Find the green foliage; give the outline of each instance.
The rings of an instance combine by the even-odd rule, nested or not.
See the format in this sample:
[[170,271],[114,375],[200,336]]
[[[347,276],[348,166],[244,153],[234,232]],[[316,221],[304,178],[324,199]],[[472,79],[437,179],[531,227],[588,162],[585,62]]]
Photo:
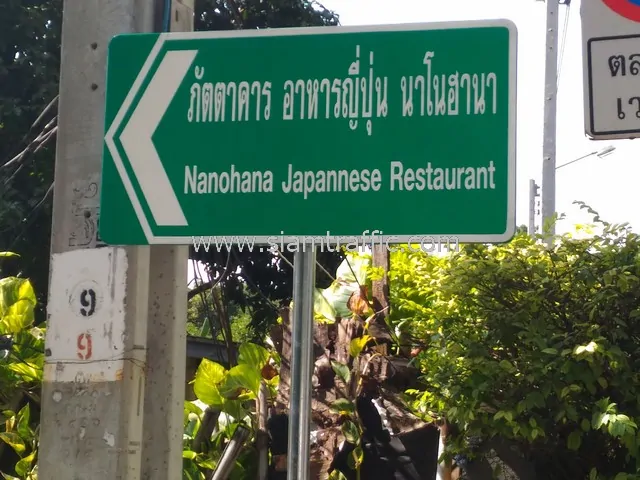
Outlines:
[[[37,148],[34,144],[21,161],[5,166],[8,161],[25,149],[38,135],[56,112],[49,112],[38,125],[33,125],[44,109],[57,94],[58,82],[62,0],[3,1],[0,7],[0,112],[0,200],[0,249],[6,248],[21,254],[20,268],[31,279],[43,305],[46,297],[48,277],[50,233],[51,220],[49,188],[53,179],[55,141],[47,141]],[[16,275],[18,271],[8,270],[4,275]],[[47,140],[56,139],[50,135]],[[44,311],[38,313],[44,318]]]
[[[347,466],[354,471],[358,480],[360,479],[361,468],[364,458],[362,439],[364,428],[356,407],[356,400],[361,392],[364,378],[369,376],[367,368],[371,359],[380,354],[370,354],[366,347],[375,339],[367,334],[368,322],[362,317],[372,314],[371,301],[366,295],[371,279],[371,256],[354,252],[346,252],[345,258],[336,271],[336,279],[326,290],[316,289],[315,313],[317,321],[334,322],[340,318],[352,317],[363,321],[364,331],[360,337],[352,338],[349,345],[350,360],[347,364],[332,360],[331,365],[336,375],[344,384],[343,392],[347,392],[347,397],[337,398],[330,406],[330,410],[340,417],[342,436],[353,447],[347,458]],[[344,480],[346,474],[336,469],[330,472],[329,480]],[[355,383],[356,389],[351,387]]]
[[[15,277],[0,278],[0,408],[4,417],[4,425],[0,425],[0,455],[6,445],[13,450],[18,459],[12,467],[11,476],[7,470],[2,474],[5,479],[20,479],[31,480],[37,478],[35,460],[37,449],[37,418],[32,418],[30,400],[38,400],[38,388],[41,381],[44,358],[44,330],[33,326],[36,296],[29,280]],[[7,252],[1,252],[0,257],[14,256]]]
[[[245,343],[240,346],[238,364],[227,371],[222,365],[207,359],[203,359],[196,373],[194,381],[194,392],[197,398],[208,406],[220,407],[224,410],[232,410],[237,413],[242,410],[242,402],[256,399],[262,378],[262,371],[271,359],[271,353],[261,346],[250,343]],[[272,396],[280,378],[276,376],[265,381],[266,385],[272,388]]]
[[419,358],[426,390],[408,392],[415,410],[425,418],[444,417],[464,432],[457,443],[452,443],[450,453],[463,448],[463,437],[476,436],[487,438],[497,435],[512,441],[535,463],[542,479],[588,478],[593,468],[597,478],[630,478],[638,472],[640,437],[637,426],[640,421],[640,322],[640,238],[625,227],[601,223],[603,234],[580,240],[565,235],[552,250],[522,234],[504,246],[470,245],[445,258],[405,251],[393,253],[390,277],[394,322],[406,321],[415,336],[427,344]]
[[[196,373],[194,381],[194,391],[199,402],[185,402],[185,430],[183,460],[183,479],[204,479],[206,470],[213,470],[219,461],[225,444],[233,435],[236,427],[241,424],[252,429],[255,435],[257,424],[254,411],[251,407],[258,395],[261,384],[265,386],[270,397],[275,397],[280,376],[271,374],[277,365],[277,354],[259,345],[251,343],[244,343],[239,347],[238,364],[227,370],[222,365],[204,358]],[[221,412],[218,427],[207,441],[206,451],[197,453],[193,451],[193,442],[201,425],[206,406]],[[237,479],[248,479],[255,475],[252,469],[255,465],[255,451],[249,442],[244,446],[230,478]]]
[[[35,294],[29,280],[15,277],[0,278],[0,408],[6,421],[0,425],[0,455],[5,445],[12,449],[17,459],[10,469],[3,465],[0,474],[6,480],[37,480],[38,415],[34,415],[32,409],[33,401],[38,403],[44,360],[44,330],[33,326],[34,320]],[[238,365],[228,370],[214,362],[203,360],[194,380],[194,389],[200,402],[184,402],[184,449],[183,454],[184,478],[203,480],[206,472],[215,469],[226,444],[240,422],[252,428],[256,423],[251,405],[258,395],[261,383],[267,387],[267,392],[271,397],[275,395],[279,379],[276,369],[279,356],[275,353],[253,343],[244,343],[239,347]],[[220,409],[223,413],[211,438],[205,439],[208,448],[202,452],[195,452],[193,442],[200,427],[204,413],[203,404]],[[248,442],[237,461],[231,479],[241,480],[255,477],[255,451]]]
[[317,320],[331,323],[335,322],[337,318],[346,318],[352,315],[352,311],[349,307],[349,300],[353,294],[360,291],[361,286],[366,286],[368,268],[370,267],[371,261],[370,256],[362,255],[352,252],[346,252],[346,257],[338,267],[335,280],[326,289],[314,288],[314,311]]
[[11,447],[20,458],[14,466],[14,472],[17,477],[0,472],[5,480],[15,480],[19,479],[30,480],[37,480],[37,465],[35,461],[37,452],[37,433],[32,427],[30,415],[30,406],[28,402],[17,414],[9,410],[4,410],[5,423],[4,430],[0,432],[0,441]]
[[[212,337],[219,341],[224,341],[223,333],[220,329],[212,299],[210,289],[194,296],[190,299],[188,304],[187,331],[188,335],[197,336]],[[248,309],[243,309],[234,302],[228,302],[227,309],[233,341],[237,343],[241,343],[253,341],[259,336],[252,324],[251,313]],[[213,325],[214,331],[211,335],[211,326]]]

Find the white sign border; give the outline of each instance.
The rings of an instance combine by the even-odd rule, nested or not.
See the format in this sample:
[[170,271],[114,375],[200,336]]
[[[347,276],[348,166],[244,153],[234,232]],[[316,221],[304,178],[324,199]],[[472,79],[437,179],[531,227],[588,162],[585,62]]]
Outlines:
[[[513,21],[506,19],[490,20],[416,23],[385,25],[287,28],[256,30],[160,33],[156,41],[124,101],[105,135],[105,142],[114,162],[149,245],[185,245],[193,243],[193,236],[176,237],[172,236],[155,236],[152,231],[115,144],[114,136],[166,41],[195,40],[233,38],[272,37],[361,33],[414,31],[427,31],[487,27],[506,27],[509,32],[509,92],[508,135],[507,228],[502,234],[485,234],[456,235],[444,233],[439,236],[456,237],[460,243],[502,243],[511,239],[516,231],[516,180],[517,71],[517,27]],[[408,243],[410,239],[423,235],[430,236],[436,235],[415,233],[411,235],[383,235],[383,239],[395,238],[392,243]],[[251,236],[256,245],[266,245],[274,236]],[[124,35],[117,35],[114,39]]]
[[640,137],[640,127],[633,130],[619,130],[597,131],[595,129],[594,94],[592,64],[592,50],[591,46],[593,42],[611,41],[634,38],[640,39],[640,34],[627,34],[625,35],[593,37],[588,39],[586,43],[587,51],[586,67],[587,69],[587,119],[588,125],[587,134],[593,141],[602,140],[607,140],[630,139]]

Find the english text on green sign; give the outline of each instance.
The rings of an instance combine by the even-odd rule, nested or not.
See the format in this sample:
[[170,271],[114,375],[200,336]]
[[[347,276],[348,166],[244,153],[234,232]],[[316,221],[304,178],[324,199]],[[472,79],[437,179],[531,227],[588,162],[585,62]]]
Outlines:
[[298,236],[321,235],[328,230],[342,236],[357,235],[373,226],[403,243],[414,235],[455,235],[462,242],[504,242],[513,236],[515,224],[516,30],[510,21],[493,21],[389,26],[288,29],[257,31],[124,35],[112,39],[108,60],[106,130],[101,197],[100,234],[109,244],[190,244],[194,235],[255,236],[259,243],[282,231]]

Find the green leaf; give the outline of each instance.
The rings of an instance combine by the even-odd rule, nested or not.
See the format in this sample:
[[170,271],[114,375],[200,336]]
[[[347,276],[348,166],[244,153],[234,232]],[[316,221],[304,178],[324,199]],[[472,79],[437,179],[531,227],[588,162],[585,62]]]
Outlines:
[[12,252],[0,252],[0,258],[5,257],[19,257],[21,256],[17,254]]
[[18,420],[17,425],[17,433],[24,439],[30,439],[32,435],[31,430],[29,426],[30,416],[30,406],[28,402],[18,413],[17,416]]
[[225,381],[220,388],[220,391],[222,395],[228,398],[232,397],[240,390],[245,389],[252,393],[256,397],[260,387],[261,377],[259,372],[253,369],[248,364],[239,364],[230,369],[226,375]]
[[351,414],[355,412],[355,406],[350,400],[343,398],[335,400],[331,406],[331,410],[338,413],[345,415]]
[[188,450],[183,450],[182,455],[182,456],[184,459],[193,460],[197,457],[198,454],[196,452]]
[[23,458],[17,462],[15,466],[15,473],[21,476],[24,477],[31,471],[33,461],[35,457],[35,452],[32,452],[31,454]]
[[565,387],[561,390],[560,398],[564,398],[565,397],[571,392],[580,392],[583,390],[582,389],[579,385],[573,384],[570,385]]
[[0,334],[16,334],[30,326],[34,321],[34,310],[36,303],[35,293],[31,284],[28,279],[14,277],[0,278]]
[[574,350],[574,355],[579,355],[587,353],[593,353],[598,350],[598,346],[593,340],[586,345],[581,346],[577,346]]
[[338,377],[341,378],[344,383],[348,385],[350,381],[351,377],[351,372],[348,366],[342,363],[335,361],[331,361],[332,368]]
[[362,449],[358,444],[347,458],[347,464],[351,470],[358,470],[363,460],[363,451]]
[[238,363],[247,365],[254,370],[259,371],[269,362],[270,354],[264,347],[251,343],[244,343],[240,345],[239,350]]
[[537,391],[530,392],[526,397],[526,401],[529,408],[533,407],[537,407],[541,408],[545,406],[545,401],[544,397],[541,392]]
[[546,348],[542,350],[543,353],[551,355],[555,355],[558,354],[558,350],[554,348]]
[[597,480],[598,473],[596,468],[592,468],[589,475],[589,480]]
[[336,279],[337,279],[349,284],[353,284],[357,286],[357,284],[364,285],[366,284],[367,276],[367,272],[371,265],[371,256],[347,252],[346,257],[337,268],[336,273]]
[[347,479],[343,473],[336,469],[334,469],[329,476],[329,480],[347,480]]
[[347,441],[352,444],[358,444],[360,439],[360,433],[358,428],[353,421],[348,420],[342,424],[341,429]]
[[314,288],[314,314],[332,322],[336,322],[336,311],[331,302],[329,292],[325,297],[325,291],[321,289]]
[[567,447],[571,450],[577,451],[579,448],[581,444],[582,440],[582,432],[577,430],[573,430],[568,437],[567,443]]
[[4,480],[22,480],[18,477],[11,476],[0,471],[0,474]]
[[184,410],[185,414],[189,414],[191,413],[195,414],[199,416],[203,413],[202,409],[197,405],[191,401],[185,401],[184,404]]
[[6,314],[8,308],[12,305],[20,300],[27,300],[35,305],[36,301],[36,297],[31,282],[27,279],[15,277],[8,277],[0,279],[0,316]]
[[370,257],[361,255],[352,255],[347,252],[347,258],[341,263],[336,272],[336,280],[326,289],[314,289],[314,313],[319,316],[331,322],[335,322],[337,317],[345,318],[349,317],[353,314],[348,307],[348,302],[351,295],[359,290],[359,285],[366,285],[367,271],[370,264]]
[[21,456],[23,452],[24,452],[26,448],[25,444],[23,440],[17,433],[13,432],[0,432],[0,440],[6,443],[13,448],[16,453]]
[[8,365],[8,369],[16,373],[20,376],[22,381],[27,382],[42,381],[43,370],[40,366],[36,367],[36,366],[25,363],[11,363]]
[[[215,470],[217,463],[212,459],[203,459],[205,460],[196,459],[196,464],[201,467],[208,470]],[[202,478],[204,479],[204,475]]]
[[194,393],[199,400],[208,405],[222,405],[224,401],[217,387],[225,378],[225,369],[219,364],[207,359],[203,359],[200,364],[195,374],[194,389]]
[[514,366],[507,360],[501,360],[499,363],[500,367],[506,371],[512,373],[510,372],[514,372],[516,370]]
[[592,421],[592,427],[595,431],[596,430],[600,429],[607,421],[608,423],[608,415],[601,412],[596,412],[593,414]]

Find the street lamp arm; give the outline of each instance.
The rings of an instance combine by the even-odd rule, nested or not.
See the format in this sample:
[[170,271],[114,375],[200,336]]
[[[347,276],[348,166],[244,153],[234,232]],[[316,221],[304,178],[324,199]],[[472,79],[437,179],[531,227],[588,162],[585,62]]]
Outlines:
[[577,162],[584,159],[589,157],[598,153],[599,152],[595,151],[590,153],[566,163],[560,165],[556,167],[556,171],[558,169]]
[[564,164],[560,165],[555,168],[556,170],[563,167],[574,163],[584,159],[591,156],[596,155],[601,158],[609,155],[617,148],[613,146],[608,146],[600,150],[594,151]]

